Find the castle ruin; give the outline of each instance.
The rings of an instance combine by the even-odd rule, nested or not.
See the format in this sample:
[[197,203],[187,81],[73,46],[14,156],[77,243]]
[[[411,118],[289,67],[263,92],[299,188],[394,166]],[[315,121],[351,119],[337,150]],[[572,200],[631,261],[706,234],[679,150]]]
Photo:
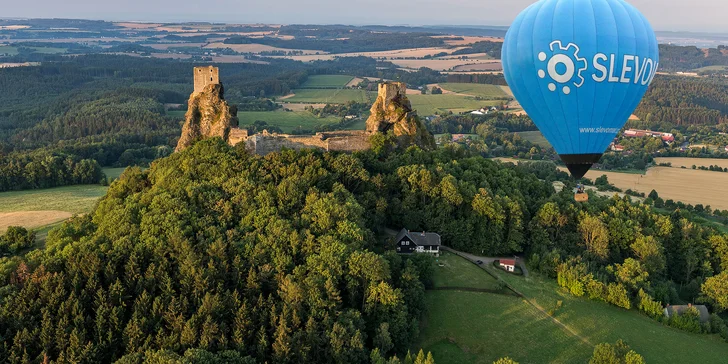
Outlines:
[[199,94],[204,90],[206,86],[213,84],[220,84],[219,71],[218,67],[210,66],[205,67],[194,67],[194,94]]
[[406,84],[399,82],[387,82],[379,85],[377,99],[371,109],[371,114],[366,123],[367,130],[321,132],[314,135],[295,135],[271,133],[265,131],[250,136],[247,129],[238,128],[237,108],[225,102],[218,67],[194,67],[194,92],[190,97],[186,120],[177,150],[182,150],[197,140],[217,136],[221,137],[232,146],[243,144],[250,153],[264,155],[279,151],[284,148],[296,150],[305,149],[318,149],[326,151],[334,151],[351,152],[369,149],[371,145],[369,139],[372,134],[393,131],[402,145],[416,144],[427,149],[434,147],[434,139],[419,120],[406,95]]

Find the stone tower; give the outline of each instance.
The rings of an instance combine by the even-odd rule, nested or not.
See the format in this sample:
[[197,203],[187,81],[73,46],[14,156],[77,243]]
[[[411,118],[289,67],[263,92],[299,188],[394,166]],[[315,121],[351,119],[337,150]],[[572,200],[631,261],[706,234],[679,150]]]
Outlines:
[[406,97],[406,84],[401,82],[385,82],[378,85],[378,97],[381,97],[383,101],[383,107],[386,108],[395,98],[400,97]]
[[219,70],[217,67],[210,66],[206,67],[194,67],[194,94],[201,93],[205,87],[211,84],[220,84],[219,74]]

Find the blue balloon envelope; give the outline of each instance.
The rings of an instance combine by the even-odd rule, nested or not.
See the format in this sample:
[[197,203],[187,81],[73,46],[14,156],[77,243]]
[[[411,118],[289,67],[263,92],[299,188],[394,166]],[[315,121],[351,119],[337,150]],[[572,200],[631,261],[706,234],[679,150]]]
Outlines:
[[515,97],[565,163],[575,178],[581,178],[601,156],[638,105],[657,71],[659,59],[658,44],[652,27],[638,10],[623,0],[541,0],[528,7],[515,20],[507,32],[502,51],[502,60],[505,78]]

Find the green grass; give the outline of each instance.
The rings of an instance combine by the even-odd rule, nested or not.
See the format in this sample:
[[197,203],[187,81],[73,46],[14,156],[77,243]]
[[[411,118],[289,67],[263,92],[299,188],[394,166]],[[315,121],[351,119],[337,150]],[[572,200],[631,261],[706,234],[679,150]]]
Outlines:
[[[67,48],[43,47],[26,47],[33,49],[36,53],[47,54],[57,54],[66,53]],[[12,56],[20,54],[19,53],[18,47],[12,46],[0,46],[0,54],[7,54]]]
[[103,172],[109,180],[114,180],[119,178],[119,177],[124,171],[127,167],[123,167],[119,168],[103,168],[102,170]]
[[306,81],[301,87],[304,88],[341,88],[346,86],[355,77],[344,75],[314,75],[308,77]]
[[437,263],[445,264],[443,268],[436,264],[435,269],[435,273],[433,278],[435,287],[457,287],[491,289],[498,289],[497,281],[472,263],[463,258],[450,253],[445,252],[437,259]]
[[0,46],[0,54],[7,54],[13,56],[18,54],[19,53],[17,47],[9,46]]
[[186,111],[182,110],[168,110],[167,112],[166,110],[166,115],[171,117],[179,119],[183,119],[185,117]]
[[514,133],[519,135],[523,139],[528,141],[536,145],[544,147],[550,147],[550,144],[542,134],[538,131],[529,131],[525,132],[520,132]]
[[529,304],[514,296],[485,293],[450,291],[427,291],[426,296],[426,303],[429,310],[416,347],[421,347],[426,351],[432,351],[436,363],[443,364],[476,363],[490,364],[499,358],[508,356],[520,363],[587,363],[593,349],[588,345],[571,335]]
[[354,122],[343,128],[345,130],[365,130],[366,128],[366,118],[362,118]]
[[296,89],[298,90],[293,90],[294,96],[285,100],[286,102],[297,103],[321,103],[342,104],[349,101],[364,102],[368,103],[373,102],[376,97],[376,93],[371,93],[368,96],[368,92],[364,90],[342,89]]
[[251,125],[256,121],[263,121],[272,126],[276,126],[282,129],[286,134],[299,127],[304,129],[313,130],[316,126],[339,123],[341,119],[337,117],[318,118],[308,111],[296,112],[288,112],[280,110],[279,111],[263,112],[239,112],[238,115],[241,127]]
[[23,211],[52,210],[67,211],[73,213],[89,213],[100,197],[104,196],[108,187],[97,185],[78,185],[37,190],[16,191],[4,192],[0,193],[0,212]]
[[500,86],[486,84],[464,83],[441,83],[440,86],[444,89],[452,92],[465,94],[475,96],[479,96],[488,99],[504,99],[509,97]]
[[438,112],[444,112],[451,111],[454,113],[467,112],[487,106],[494,106],[500,103],[500,101],[494,100],[475,100],[474,98],[456,95],[447,94],[439,95],[428,95],[414,94],[408,96],[413,108],[418,112],[418,115],[423,116],[433,115]]
[[700,68],[695,69],[693,70],[694,72],[711,71],[724,71],[728,70],[728,66],[720,65],[715,65],[713,66],[708,66]]
[[728,357],[728,344],[716,335],[693,334],[663,325],[634,310],[627,311],[604,303],[574,297],[559,290],[554,280],[545,278],[531,272],[528,278],[520,277],[498,272],[499,276],[527,296],[531,298],[547,311],[556,308],[556,301],[563,301],[562,307],[555,312],[554,317],[594,344],[605,342],[613,342],[622,339],[645,358],[648,363],[724,363]]

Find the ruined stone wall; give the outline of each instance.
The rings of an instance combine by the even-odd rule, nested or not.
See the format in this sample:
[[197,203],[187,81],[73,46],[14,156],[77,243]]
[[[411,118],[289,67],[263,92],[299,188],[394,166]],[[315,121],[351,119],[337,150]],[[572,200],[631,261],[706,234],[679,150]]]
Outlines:
[[211,84],[220,84],[219,74],[219,70],[217,67],[210,66],[206,67],[195,67],[193,73],[194,71],[194,93],[196,94],[202,92],[205,88],[207,86]]
[[234,146],[241,142],[243,142],[247,140],[249,135],[248,134],[248,130],[246,129],[235,128],[231,128],[229,136],[229,144]]
[[245,142],[245,147],[249,152],[260,155],[265,155],[282,150],[283,148],[296,150],[307,149],[318,149],[326,151],[333,151],[352,152],[362,150],[370,149],[369,136],[370,134],[364,131],[345,131],[321,133],[312,136],[306,135],[270,134],[266,132],[238,139],[232,137],[236,132],[231,132],[230,144],[234,145],[241,142]]

